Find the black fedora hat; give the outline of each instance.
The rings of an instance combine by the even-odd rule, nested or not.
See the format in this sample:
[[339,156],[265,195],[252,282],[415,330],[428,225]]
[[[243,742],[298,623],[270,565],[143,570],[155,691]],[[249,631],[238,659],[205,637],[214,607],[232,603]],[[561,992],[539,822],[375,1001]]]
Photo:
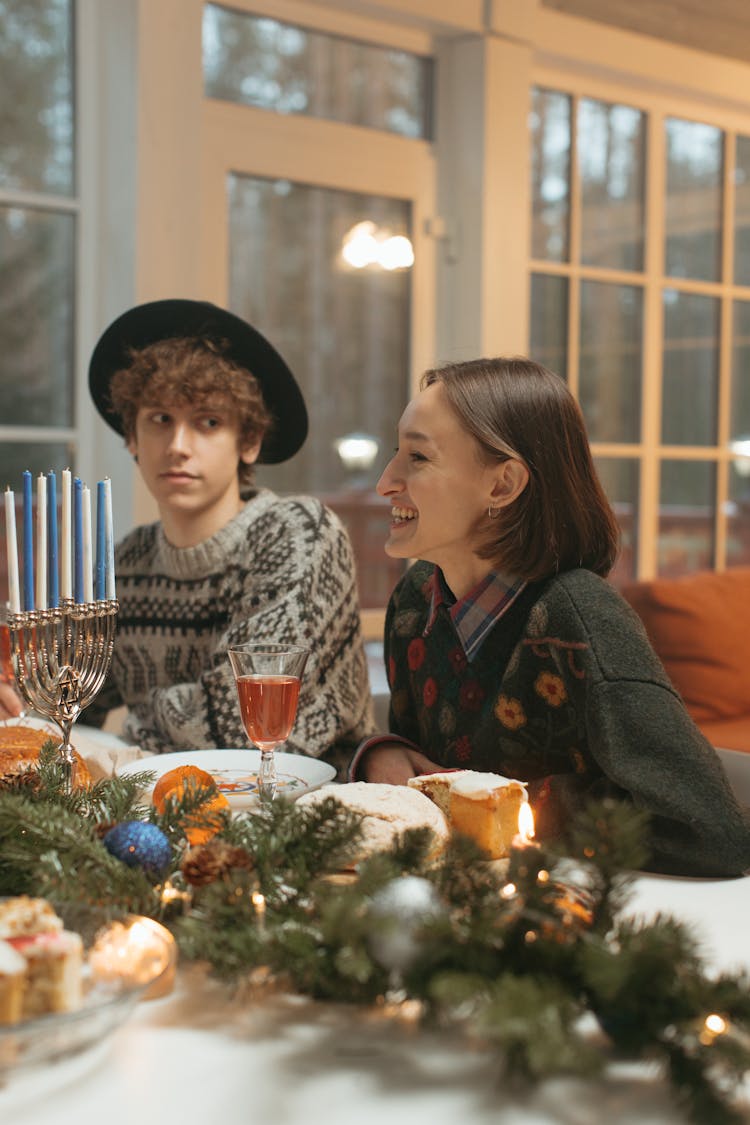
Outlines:
[[113,429],[123,435],[122,419],[112,407],[110,399],[110,383],[115,373],[128,367],[131,361],[130,352],[161,340],[176,338],[198,338],[225,342],[224,354],[254,375],[260,386],[266,406],[275,423],[264,440],[258,460],[262,463],[279,463],[292,457],[304,443],[308,429],[307,411],[301,391],[290,369],[274,347],[254,328],[234,314],[208,302],[183,299],[166,299],[139,305],[122,314],[103,333],[93,352],[89,368],[89,389],[98,412]]

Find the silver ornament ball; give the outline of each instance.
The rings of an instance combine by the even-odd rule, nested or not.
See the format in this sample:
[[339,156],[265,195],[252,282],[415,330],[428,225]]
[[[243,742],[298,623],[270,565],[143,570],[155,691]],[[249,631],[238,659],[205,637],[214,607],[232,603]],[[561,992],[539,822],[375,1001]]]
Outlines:
[[428,923],[444,914],[445,908],[434,886],[426,879],[415,876],[405,876],[389,882],[372,896],[368,913],[374,924],[368,942],[371,954],[381,966],[391,971],[402,972],[408,969],[417,959],[420,953],[419,931]]

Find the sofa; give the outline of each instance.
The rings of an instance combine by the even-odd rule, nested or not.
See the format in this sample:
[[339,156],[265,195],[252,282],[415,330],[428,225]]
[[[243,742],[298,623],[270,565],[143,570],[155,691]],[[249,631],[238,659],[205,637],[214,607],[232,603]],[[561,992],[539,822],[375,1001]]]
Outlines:
[[641,618],[651,642],[695,722],[713,745],[724,750],[750,754],[750,568],[735,568],[721,573],[701,572],[673,579],[662,578],[629,584],[620,591]]

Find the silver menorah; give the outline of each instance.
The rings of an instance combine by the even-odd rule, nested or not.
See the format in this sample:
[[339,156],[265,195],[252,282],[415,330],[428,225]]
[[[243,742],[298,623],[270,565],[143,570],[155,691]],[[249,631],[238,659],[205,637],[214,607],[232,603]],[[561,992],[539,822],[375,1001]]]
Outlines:
[[118,603],[116,599],[79,603],[65,597],[57,608],[9,613],[8,620],[13,666],[18,687],[29,706],[42,716],[55,722],[63,735],[59,751],[65,774],[65,783],[68,790],[74,785],[76,764],[70,739],[73,724],[101,689],[110,666],[114,642]]

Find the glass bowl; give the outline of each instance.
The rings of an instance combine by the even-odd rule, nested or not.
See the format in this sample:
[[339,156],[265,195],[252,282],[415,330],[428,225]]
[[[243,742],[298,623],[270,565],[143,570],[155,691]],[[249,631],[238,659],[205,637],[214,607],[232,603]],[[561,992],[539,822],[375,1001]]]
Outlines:
[[34,1069],[77,1056],[102,1044],[127,1018],[140,999],[164,994],[171,989],[176,965],[176,944],[166,928],[148,918],[128,915],[113,919],[110,912],[78,907],[73,909],[56,908],[66,928],[81,934],[84,949],[81,1006],[71,1011],[41,1015],[15,1023],[0,1025],[0,1089]]

